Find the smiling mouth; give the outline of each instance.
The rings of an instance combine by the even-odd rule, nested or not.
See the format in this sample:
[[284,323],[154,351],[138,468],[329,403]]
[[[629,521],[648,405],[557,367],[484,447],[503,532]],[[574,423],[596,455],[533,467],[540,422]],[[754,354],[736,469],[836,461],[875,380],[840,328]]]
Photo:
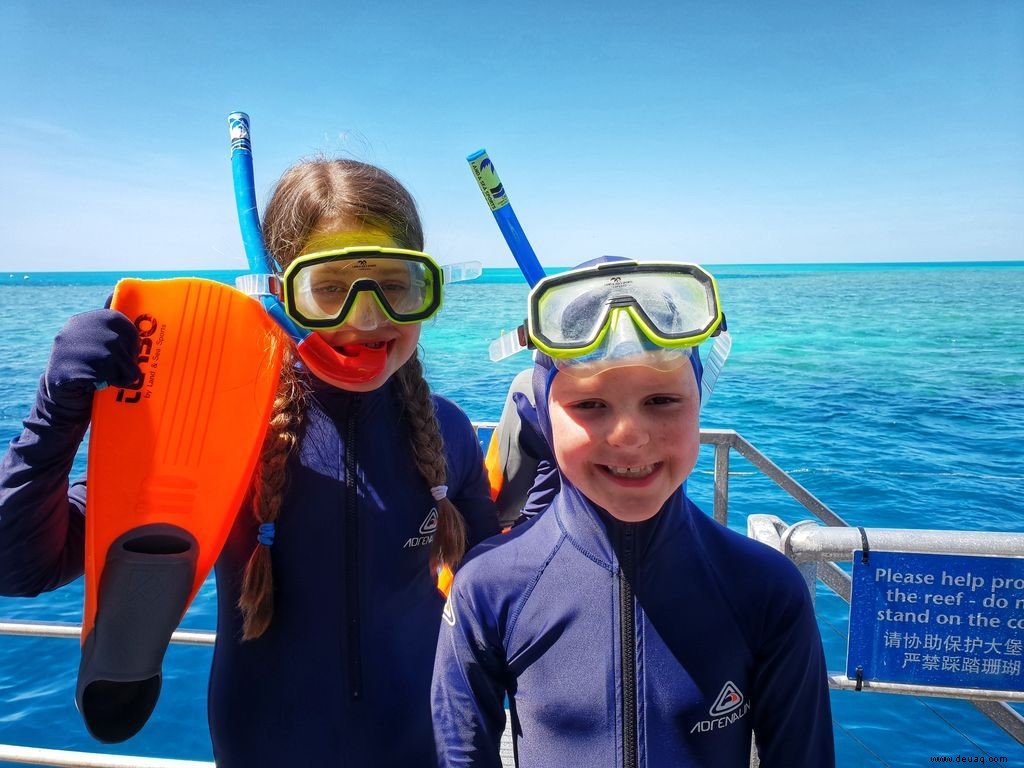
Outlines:
[[369,351],[375,352],[386,351],[389,347],[390,342],[384,341],[373,341],[371,342],[352,343],[339,345],[333,347],[341,354],[348,357],[357,357]]
[[651,475],[661,466],[661,462],[652,464],[629,467],[602,465],[603,469],[608,473],[617,478],[630,479],[642,479]]

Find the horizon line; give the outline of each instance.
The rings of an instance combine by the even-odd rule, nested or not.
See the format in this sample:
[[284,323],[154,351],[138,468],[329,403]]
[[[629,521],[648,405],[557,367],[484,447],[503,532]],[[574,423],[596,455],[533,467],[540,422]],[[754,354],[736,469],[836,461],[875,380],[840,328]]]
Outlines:
[[[1024,258],[1015,259],[939,260],[918,260],[914,259],[891,261],[806,261],[784,262],[716,262],[712,261],[692,262],[711,267],[792,267],[815,266],[852,267],[863,266],[940,265],[985,265],[1024,266]],[[77,274],[122,274],[128,271],[135,273],[190,273],[235,272],[243,274],[251,271],[245,267],[164,268],[140,269],[48,269],[25,271],[0,267],[0,273],[7,272],[9,277],[14,275]],[[482,266],[483,270],[519,270],[518,265]],[[556,270],[568,270],[574,267],[557,265],[545,268]]]

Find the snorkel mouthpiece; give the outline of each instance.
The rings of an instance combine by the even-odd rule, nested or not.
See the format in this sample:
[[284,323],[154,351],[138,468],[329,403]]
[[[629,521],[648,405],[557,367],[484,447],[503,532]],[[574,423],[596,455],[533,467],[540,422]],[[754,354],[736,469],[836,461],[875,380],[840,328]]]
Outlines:
[[318,378],[329,383],[334,382],[346,384],[364,384],[371,381],[385,370],[387,359],[387,346],[383,345],[379,348],[372,348],[362,344],[346,345],[340,353],[328,344],[320,334],[312,333],[296,346],[299,357],[310,371]]
[[376,347],[372,347],[365,344],[351,344],[343,346],[339,357],[349,376],[360,377],[353,382],[363,383],[371,380],[384,371],[387,361],[388,349],[386,344]]

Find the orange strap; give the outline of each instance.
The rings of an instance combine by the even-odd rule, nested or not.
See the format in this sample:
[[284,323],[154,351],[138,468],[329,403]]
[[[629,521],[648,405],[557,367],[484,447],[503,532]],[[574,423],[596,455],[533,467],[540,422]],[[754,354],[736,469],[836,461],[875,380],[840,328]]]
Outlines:
[[498,430],[495,430],[491,436],[484,462],[486,472],[490,489],[491,499],[496,500],[503,486],[504,480],[504,476],[500,451],[498,435]]
[[450,593],[454,577],[453,572],[448,565],[444,565],[437,575],[437,590],[447,599]]

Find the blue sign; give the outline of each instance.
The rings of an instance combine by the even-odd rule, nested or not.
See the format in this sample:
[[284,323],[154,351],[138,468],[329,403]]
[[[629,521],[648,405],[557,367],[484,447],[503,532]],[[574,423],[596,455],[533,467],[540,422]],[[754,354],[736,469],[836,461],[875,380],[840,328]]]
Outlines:
[[847,668],[848,678],[890,682],[1024,692],[1024,558],[1011,558],[869,551],[867,563],[859,550],[854,555]]

